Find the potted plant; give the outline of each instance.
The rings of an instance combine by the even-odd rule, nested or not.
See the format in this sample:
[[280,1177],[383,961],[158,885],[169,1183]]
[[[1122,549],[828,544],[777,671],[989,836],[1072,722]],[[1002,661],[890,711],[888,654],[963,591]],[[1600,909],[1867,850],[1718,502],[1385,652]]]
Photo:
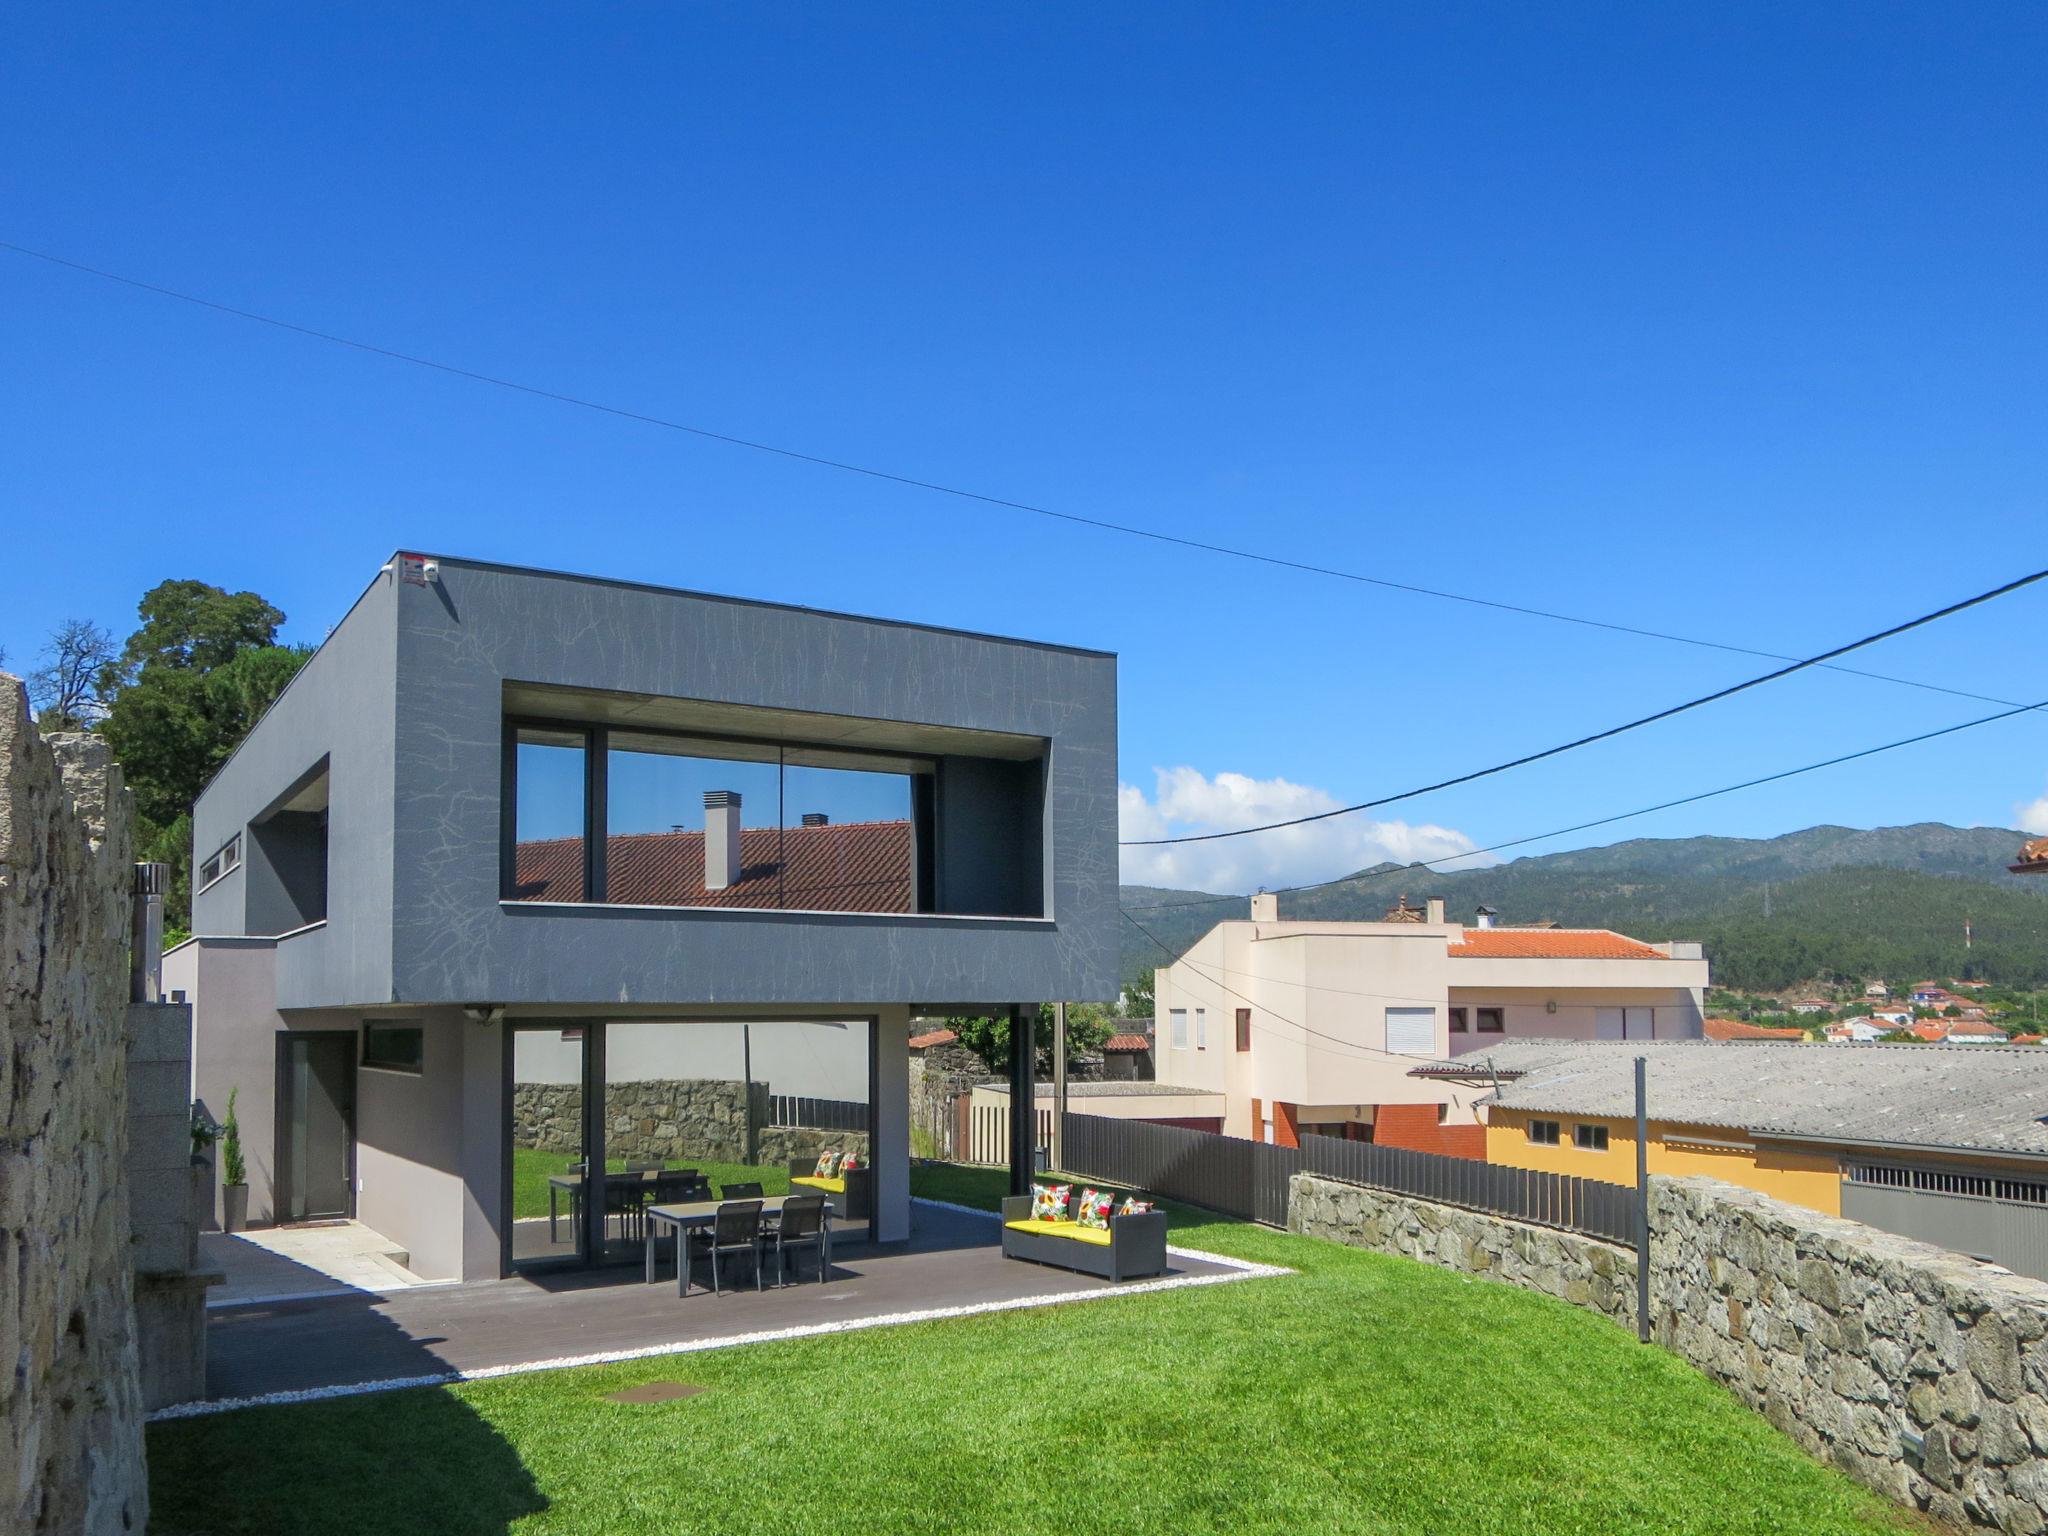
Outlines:
[[190,1202],[192,1214],[198,1230],[206,1230],[213,1220],[212,1184],[213,1180],[213,1161],[212,1150],[221,1135],[221,1127],[210,1117],[199,1103],[195,1102],[190,1107],[191,1154],[190,1159]]
[[239,1091],[238,1087],[230,1089],[220,1138],[223,1177],[222,1194],[222,1229],[230,1233],[242,1231],[246,1224],[248,1192],[246,1182],[246,1167],[241,1144],[235,1105]]

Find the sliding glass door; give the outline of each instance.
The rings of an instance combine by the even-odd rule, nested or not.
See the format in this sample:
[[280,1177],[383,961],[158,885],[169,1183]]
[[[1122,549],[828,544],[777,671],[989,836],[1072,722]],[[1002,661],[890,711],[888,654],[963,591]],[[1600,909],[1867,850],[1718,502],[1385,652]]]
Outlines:
[[583,1026],[515,1026],[509,1030],[510,1096],[508,1124],[510,1176],[510,1260],[513,1270],[587,1260],[589,1221],[585,1214],[587,1163],[593,1134],[585,1109],[590,1028]]

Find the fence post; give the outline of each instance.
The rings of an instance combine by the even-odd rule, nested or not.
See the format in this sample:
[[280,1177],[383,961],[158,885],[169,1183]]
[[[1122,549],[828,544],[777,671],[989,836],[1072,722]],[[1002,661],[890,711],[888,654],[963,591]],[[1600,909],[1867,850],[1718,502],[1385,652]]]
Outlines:
[[1636,1162],[1637,1292],[1638,1334],[1640,1342],[1650,1341],[1649,1299],[1650,1295],[1650,1231],[1647,1151],[1646,1057],[1638,1055],[1634,1065]]

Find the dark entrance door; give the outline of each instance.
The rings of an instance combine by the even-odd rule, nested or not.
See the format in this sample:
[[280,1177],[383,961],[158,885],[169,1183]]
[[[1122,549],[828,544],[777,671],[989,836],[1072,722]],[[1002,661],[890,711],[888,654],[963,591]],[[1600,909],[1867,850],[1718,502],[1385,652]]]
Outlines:
[[281,1220],[296,1221],[346,1217],[352,1213],[355,1038],[354,1033],[289,1033],[281,1037],[279,1145]]

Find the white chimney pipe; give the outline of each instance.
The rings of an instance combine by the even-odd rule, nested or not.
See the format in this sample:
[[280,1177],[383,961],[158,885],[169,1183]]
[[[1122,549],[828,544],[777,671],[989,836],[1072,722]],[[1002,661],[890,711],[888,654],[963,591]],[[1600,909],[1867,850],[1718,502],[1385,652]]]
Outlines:
[[1426,909],[1426,922],[1439,925],[1445,923],[1445,905],[1444,898],[1427,898]]
[[1495,927],[1496,911],[1489,906],[1481,905],[1476,910],[1476,919],[1475,926],[1480,930],[1489,930]]
[[705,815],[704,868],[706,890],[723,890],[735,883],[742,869],[741,840],[741,793],[729,790],[711,790],[704,793]]

